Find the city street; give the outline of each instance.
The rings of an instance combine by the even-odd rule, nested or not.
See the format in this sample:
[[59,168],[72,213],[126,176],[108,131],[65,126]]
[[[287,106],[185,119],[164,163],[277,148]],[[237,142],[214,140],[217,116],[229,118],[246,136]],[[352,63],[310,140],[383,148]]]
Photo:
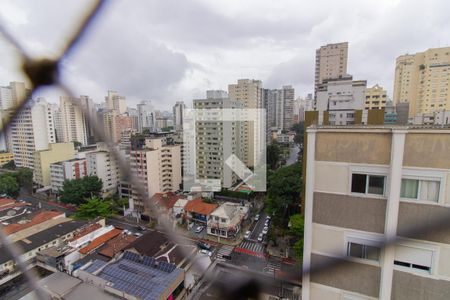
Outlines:
[[293,147],[290,147],[290,151],[288,159],[286,161],[286,165],[288,166],[293,164],[297,162],[298,160],[298,154],[300,150],[299,145],[295,143],[294,143]]

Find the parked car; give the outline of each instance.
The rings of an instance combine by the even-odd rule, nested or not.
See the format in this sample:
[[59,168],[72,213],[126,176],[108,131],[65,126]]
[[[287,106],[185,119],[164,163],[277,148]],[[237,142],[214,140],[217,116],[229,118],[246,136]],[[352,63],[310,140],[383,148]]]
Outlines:
[[270,216],[266,216],[266,220],[269,220],[270,222],[271,218]]
[[269,225],[270,221],[271,220],[266,219],[265,223],[265,227],[267,227]]
[[204,249],[202,249],[201,248],[200,253],[207,255],[211,257],[212,256],[212,252],[208,250]]
[[258,221],[260,217],[260,216],[261,215],[257,214],[254,219],[256,221]]
[[199,226],[195,229],[195,233],[199,233],[203,231],[204,230],[204,226],[201,225]]
[[259,241],[257,242],[262,242],[263,238],[263,234],[260,234],[257,239]]
[[252,231],[246,231],[244,238],[246,239],[250,238],[251,232]]
[[207,244],[208,243],[202,242],[201,241],[197,243],[197,245],[200,249],[211,250],[211,245]]
[[263,234],[267,234],[268,233],[268,229],[269,228],[265,227],[262,232]]

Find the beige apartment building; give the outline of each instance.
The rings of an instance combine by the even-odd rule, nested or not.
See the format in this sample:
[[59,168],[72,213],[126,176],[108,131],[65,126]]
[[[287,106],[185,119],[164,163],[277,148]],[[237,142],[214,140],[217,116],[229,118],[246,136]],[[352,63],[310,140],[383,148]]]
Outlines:
[[347,74],[348,48],[348,42],[344,42],[340,43],[329,44],[325,45],[316,50],[315,73],[315,89],[320,84],[326,79],[334,78],[338,78],[343,76]]
[[450,47],[432,48],[425,51],[410,55],[409,54],[400,56],[396,59],[393,100],[395,104],[405,102],[409,102],[409,117],[445,110],[450,110],[450,94],[449,90],[450,78]]
[[382,87],[377,84],[372,87],[366,89],[365,96],[366,96],[365,103],[365,108],[366,110],[377,109],[382,109],[386,107],[387,95],[387,91]]
[[87,152],[85,155],[87,168],[87,176],[96,176],[101,179],[103,184],[102,189],[102,196],[104,197],[116,194],[120,179],[120,172],[119,165],[110,152],[99,147],[99,150]]
[[[313,273],[303,276],[302,299],[326,299],[330,300],[353,299],[450,299],[450,232],[447,225],[450,214],[450,129],[430,129],[394,126],[369,127],[310,127],[307,131],[306,159],[305,230],[303,265],[305,271],[312,267]],[[398,239],[396,244],[383,249],[382,244],[386,240]],[[426,226],[433,226],[434,222],[441,224],[425,230]],[[319,265],[322,271],[314,271]]]
[[71,98],[64,96],[60,96],[60,106],[61,120],[63,132],[63,136],[64,142],[79,142],[83,145],[88,145],[88,136],[87,121],[83,112],[82,109],[75,104],[77,101],[81,106],[79,98]]
[[[229,99],[238,101],[242,103],[244,108],[251,109],[262,108],[262,81],[250,79],[239,79],[237,84],[230,84],[228,87],[228,93]],[[243,122],[243,139],[244,161],[249,168],[255,165],[255,157],[257,157],[256,153],[259,143],[257,132],[259,132],[259,127],[253,128],[253,122]],[[257,127],[260,121],[256,119]]]
[[[196,179],[206,181],[211,180],[219,180],[222,187],[229,188],[235,184],[238,178],[229,167],[225,166],[225,162],[228,157],[233,154],[241,160],[244,161],[246,147],[243,122],[220,121],[218,122],[211,121],[197,122],[195,126],[196,136]],[[211,98],[193,100],[194,109],[199,110],[207,110],[212,109],[217,110],[243,108],[243,103],[229,98],[223,98],[226,94],[218,94],[206,93]]]
[[75,157],[76,152],[74,147],[74,143],[69,142],[67,143],[60,143],[50,144],[48,149],[37,151],[34,154],[34,180],[38,185],[40,187],[49,187],[51,183],[51,178],[50,165],[53,163],[71,159]]
[[[141,182],[144,187],[149,198],[158,193],[174,192],[180,190],[181,180],[181,145],[176,145],[164,144],[161,138],[148,139],[135,139],[131,141],[130,162],[130,168],[133,173]],[[148,207],[147,203],[140,197],[137,190],[133,187],[132,196],[134,207],[137,211],[144,212]]]

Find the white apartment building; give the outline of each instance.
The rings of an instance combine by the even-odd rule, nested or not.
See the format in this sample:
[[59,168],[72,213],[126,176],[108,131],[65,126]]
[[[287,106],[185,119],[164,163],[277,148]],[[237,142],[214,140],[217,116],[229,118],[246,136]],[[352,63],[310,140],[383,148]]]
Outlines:
[[321,84],[326,79],[344,77],[347,73],[348,47],[348,42],[344,42],[340,43],[330,44],[323,46],[316,50],[315,73],[315,90],[317,90],[319,84]]
[[[181,174],[181,152],[180,145],[174,145],[164,144],[162,139],[158,138],[135,139],[132,142],[130,154],[130,168],[133,173],[141,182],[145,188],[149,198],[158,193],[174,192],[180,190],[180,186],[182,181]],[[141,212],[145,211],[148,207],[139,195],[136,189],[133,188],[132,195],[132,199],[135,209]]]
[[328,112],[329,120],[329,125],[345,125],[354,124],[355,120],[355,111],[359,110],[363,111],[365,106],[365,95],[367,82],[363,80],[354,81],[352,77],[349,75],[344,77],[324,80],[323,82],[317,86],[316,95],[315,108],[319,113],[319,124],[323,124],[323,118],[324,112]]
[[63,137],[65,142],[79,142],[83,145],[88,145],[88,139],[87,124],[85,115],[82,109],[73,102],[77,102],[81,105],[80,98],[71,98],[64,96],[60,96],[60,104],[61,118],[63,130]]
[[154,131],[155,130],[156,122],[156,115],[153,106],[150,101],[143,101],[137,105],[138,115],[138,131],[141,132],[146,128],[150,130],[150,131]]
[[10,82],[9,86],[0,86],[0,110],[8,110],[12,109],[17,105],[19,101],[29,96],[30,90],[25,87],[25,83],[21,82]]
[[63,186],[64,180],[70,180],[79,179],[87,175],[87,166],[86,159],[75,158],[68,160],[54,163],[50,164],[50,176],[51,188],[53,193],[59,193]]
[[[450,129],[391,126],[346,127],[311,127],[307,129],[305,198],[304,209],[305,220],[303,266],[305,271],[312,267],[312,273],[303,275],[302,291],[304,300],[315,299],[341,300],[346,299],[394,299],[398,300],[431,299],[450,299],[450,232],[446,226],[450,212],[450,161],[449,157]],[[387,247],[380,247],[386,239],[398,241]]]
[[42,98],[40,98],[36,101],[31,101],[25,105],[23,109],[19,112],[17,116],[11,123],[10,137],[11,141],[11,146],[14,157],[15,164],[19,167],[27,167],[33,169],[34,167],[34,151],[49,149],[49,144],[57,142],[56,141],[51,109],[48,103]]
[[120,179],[120,170],[118,164],[109,151],[105,150],[99,150],[95,151],[86,153],[87,173],[88,176],[96,176],[103,181],[102,193],[104,197],[115,194],[117,191]]

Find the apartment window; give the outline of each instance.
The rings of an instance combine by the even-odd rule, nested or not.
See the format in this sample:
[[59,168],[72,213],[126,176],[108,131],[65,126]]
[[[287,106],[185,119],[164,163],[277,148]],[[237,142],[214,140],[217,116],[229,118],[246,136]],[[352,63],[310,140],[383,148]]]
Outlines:
[[373,194],[380,195],[384,195],[385,180],[385,176],[377,175],[360,174],[354,173],[352,176],[351,193]]
[[401,190],[401,198],[414,199],[424,201],[438,202],[439,197],[440,183],[439,181],[428,180],[410,179],[402,179]]
[[350,257],[365,259],[376,261],[380,261],[380,248],[374,245],[368,245],[358,242],[350,241],[347,245],[347,256]]
[[401,245],[395,245],[395,256],[394,263],[395,265],[407,268],[424,271],[431,272],[433,257],[433,250],[416,247]]

